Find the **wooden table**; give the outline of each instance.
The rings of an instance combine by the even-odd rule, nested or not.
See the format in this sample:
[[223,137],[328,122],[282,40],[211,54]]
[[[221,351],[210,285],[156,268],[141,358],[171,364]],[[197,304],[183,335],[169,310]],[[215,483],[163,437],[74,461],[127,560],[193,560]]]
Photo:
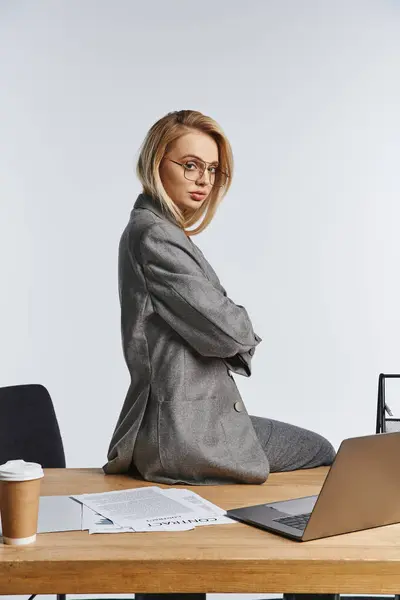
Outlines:
[[[39,534],[35,544],[21,548],[0,544],[0,594],[57,594],[197,592],[220,593],[278,593],[285,592],[312,593],[398,593],[400,589],[400,524],[303,543],[292,541],[253,527],[238,524],[199,527],[189,531],[176,532],[103,534],[88,535],[88,531]],[[288,473],[272,474],[265,485],[185,486],[225,509],[315,494],[319,492],[327,471],[326,467]],[[133,488],[152,484],[119,475],[105,475],[101,469],[46,469],[42,487],[42,495],[65,495]]]

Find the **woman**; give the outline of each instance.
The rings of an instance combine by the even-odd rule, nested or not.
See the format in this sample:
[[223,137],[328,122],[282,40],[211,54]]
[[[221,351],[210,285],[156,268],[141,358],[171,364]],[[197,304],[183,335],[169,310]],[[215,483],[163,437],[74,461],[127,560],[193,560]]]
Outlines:
[[[220,127],[214,120],[196,111],[184,110],[168,114],[151,127],[142,146],[137,167],[137,174],[143,186],[122,236],[119,251],[119,275],[124,355],[131,377],[131,383],[109,447],[107,464],[103,468],[106,474],[130,472],[149,481],[170,484],[182,483],[194,485],[237,483],[262,484],[270,473],[332,464],[335,452],[328,441],[316,433],[271,419],[248,415],[231,372],[246,376],[251,376],[251,359],[261,339],[254,331],[247,310],[230,299],[212,268],[191,238],[206,228],[232,183],[233,159],[230,144]],[[198,228],[188,230],[201,219]]]

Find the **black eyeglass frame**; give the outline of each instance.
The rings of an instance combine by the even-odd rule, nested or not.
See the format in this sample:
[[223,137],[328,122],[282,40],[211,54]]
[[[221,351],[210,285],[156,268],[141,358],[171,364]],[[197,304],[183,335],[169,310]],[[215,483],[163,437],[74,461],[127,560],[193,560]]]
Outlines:
[[[187,180],[192,181],[196,181],[192,179],[190,179],[186,178],[186,173],[187,169],[185,167],[185,163],[181,163],[167,157],[166,156],[167,160],[168,160],[183,167],[184,176]],[[216,184],[211,182],[209,176],[209,181],[211,186],[214,187],[224,187],[226,184],[227,180],[229,177],[229,175],[220,169],[220,171],[226,178],[225,182],[221,185]],[[200,161],[206,165],[203,170],[199,178],[203,177],[205,169],[206,169],[207,165],[210,165],[214,163],[208,163],[204,161]],[[186,161],[189,162],[195,162],[194,160],[192,161]],[[197,161],[200,159],[196,159]],[[220,167],[216,167],[217,169]]]

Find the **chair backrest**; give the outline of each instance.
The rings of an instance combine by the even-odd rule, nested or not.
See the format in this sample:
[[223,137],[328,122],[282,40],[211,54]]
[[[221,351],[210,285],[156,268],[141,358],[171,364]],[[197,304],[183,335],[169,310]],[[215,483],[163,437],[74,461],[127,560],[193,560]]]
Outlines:
[[27,384],[0,388],[0,465],[12,459],[23,459],[27,461],[40,463],[44,468],[62,468],[66,466],[64,450],[58,423],[51,398],[46,388],[38,384]]

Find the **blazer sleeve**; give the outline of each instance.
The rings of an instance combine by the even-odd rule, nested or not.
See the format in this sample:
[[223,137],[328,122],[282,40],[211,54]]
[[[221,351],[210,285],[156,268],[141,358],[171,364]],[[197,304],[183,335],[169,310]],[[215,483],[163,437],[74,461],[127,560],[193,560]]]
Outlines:
[[[249,351],[245,352],[240,352],[232,357],[224,358],[224,362],[230,370],[240,375],[247,377],[251,377],[252,367],[251,362],[255,351],[255,347],[252,347]],[[263,339],[255,333],[255,337],[257,344]]]
[[141,261],[145,278],[154,309],[169,325],[197,351],[204,356],[224,358],[234,356],[240,352],[247,353],[258,344],[249,316],[245,308],[236,304],[226,295],[210,282],[190,248],[176,231],[174,226],[153,224],[142,235],[140,242]]
[[[246,352],[239,352],[231,357],[227,357],[223,359],[225,363],[229,370],[238,374],[246,377],[250,377],[252,372],[252,363],[251,365],[252,358],[255,352],[256,346],[254,346]],[[226,291],[219,281],[220,288],[224,296],[228,295]],[[254,333],[257,344],[261,342],[262,338],[255,333]]]

